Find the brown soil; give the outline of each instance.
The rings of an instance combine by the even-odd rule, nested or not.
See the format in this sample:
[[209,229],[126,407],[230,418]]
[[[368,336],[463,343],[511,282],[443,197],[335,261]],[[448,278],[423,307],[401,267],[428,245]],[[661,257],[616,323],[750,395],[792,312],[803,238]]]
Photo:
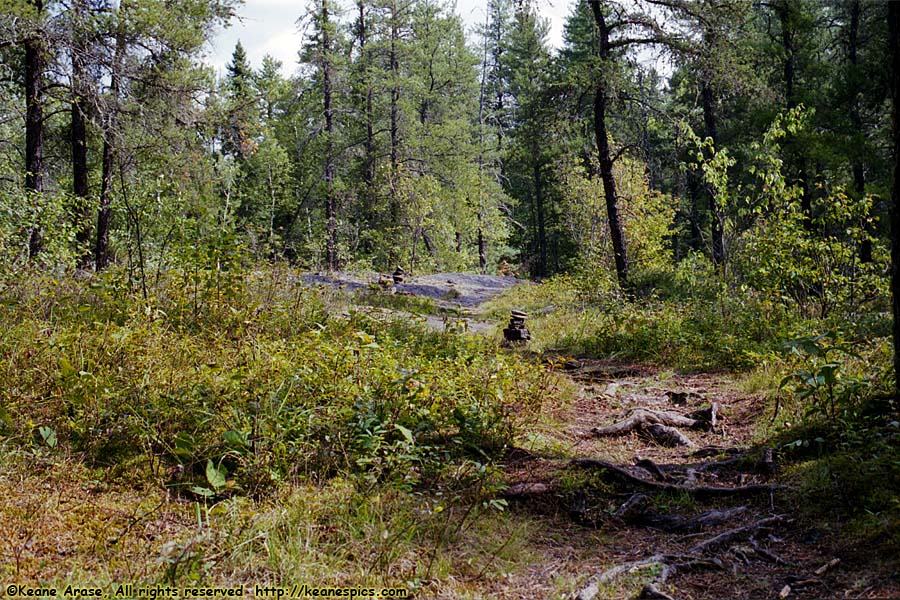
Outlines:
[[[687,555],[718,563],[718,567],[679,571],[656,587],[676,599],[839,598],[900,598],[896,582],[881,574],[874,559],[867,562],[859,550],[835,540],[794,515],[799,492],[785,487],[770,493],[709,499],[689,494],[641,489],[592,470],[572,467],[571,458],[596,458],[625,467],[639,477],[681,484],[728,487],[779,482],[780,473],[770,474],[758,463],[766,448],[754,446],[753,434],[765,413],[762,399],[739,391],[726,376],[715,374],[683,375],[659,372],[651,367],[599,361],[569,362],[567,374],[579,384],[581,392],[572,404],[552,414],[559,426],[540,428],[543,436],[552,440],[553,454],[519,449],[509,455],[506,470],[511,510],[536,518],[539,525],[531,541],[541,557],[535,565],[496,586],[492,598],[572,598],[595,577],[613,567],[660,554],[678,557],[672,562],[686,562]],[[716,431],[682,430],[697,447],[665,447],[635,432],[619,437],[595,437],[590,429],[615,423],[635,408],[689,413],[708,406],[714,401],[720,405],[724,421]],[[614,518],[611,514],[636,492],[648,495],[653,514],[689,518],[710,510],[746,505],[747,510],[727,521],[689,533],[667,531],[653,523]],[[595,598],[639,598],[645,585],[654,580],[660,568],[636,570],[601,586]],[[783,523],[748,533],[695,556],[692,547],[727,530],[742,527],[774,515],[785,515]],[[634,465],[647,458],[664,471],[664,479]],[[705,464],[745,455],[721,468],[704,469]]]

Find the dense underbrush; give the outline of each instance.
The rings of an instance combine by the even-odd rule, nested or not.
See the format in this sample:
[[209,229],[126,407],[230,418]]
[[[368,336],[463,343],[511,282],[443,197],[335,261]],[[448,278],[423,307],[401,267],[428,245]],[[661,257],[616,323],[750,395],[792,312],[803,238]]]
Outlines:
[[611,279],[600,272],[585,272],[523,287],[496,300],[488,310],[498,317],[514,306],[531,311],[529,322],[534,337],[533,348],[542,353],[645,363],[682,370],[731,372],[744,392],[764,396],[767,410],[756,424],[757,444],[774,449],[792,486],[798,511],[805,516],[808,526],[822,531],[838,548],[870,543],[895,551],[900,545],[900,423],[900,408],[892,396],[890,316],[885,299],[860,307],[832,306],[823,317],[821,308],[824,298],[811,297],[805,309],[785,294],[765,293],[716,275],[706,265],[688,260],[669,273],[637,275],[628,294],[621,293]]
[[752,371],[767,361],[778,360],[784,353],[785,341],[836,330],[849,343],[862,350],[879,346],[890,334],[890,314],[885,300],[842,310],[833,307],[823,318],[818,312],[821,306],[810,301],[804,310],[797,302],[774,290],[759,290],[718,274],[703,257],[691,257],[670,271],[636,273],[627,292],[621,291],[609,272],[591,268],[569,275],[558,276],[538,285],[522,286],[490,303],[485,310],[500,319],[511,308],[525,309],[533,314],[528,324],[534,336],[533,349],[542,352],[642,362],[686,370],[722,370],[738,372]]
[[191,498],[219,498],[237,494],[263,496],[272,493],[281,482],[320,481],[347,475],[366,485],[389,483],[411,491],[424,483],[439,487],[460,464],[489,465],[511,442],[519,425],[537,414],[548,388],[548,376],[499,351],[495,345],[471,336],[436,333],[409,322],[382,322],[328,290],[303,287],[286,270],[270,269],[246,277],[224,273],[207,273],[202,281],[180,272],[168,273],[146,296],[130,287],[123,272],[82,279],[36,276],[7,284],[2,293],[0,347],[2,445],[9,450],[37,457],[68,456],[105,471],[105,477],[146,480]]

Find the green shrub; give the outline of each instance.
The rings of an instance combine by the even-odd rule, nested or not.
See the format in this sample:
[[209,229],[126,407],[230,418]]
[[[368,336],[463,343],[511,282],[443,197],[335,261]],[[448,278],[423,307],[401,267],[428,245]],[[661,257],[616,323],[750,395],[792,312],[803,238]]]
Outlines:
[[86,281],[65,280],[8,288],[0,317],[14,325],[0,333],[0,375],[8,384],[0,394],[4,426],[0,435],[26,449],[73,454],[102,469],[138,464],[137,477],[162,482],[188,495],[268,494],[278,482],[297,479],[321,480],[340,474],[358,476],[371,483],[390,482],[408,489],[439,476],[448,463],[473,459],[489,464],[512,440],[518,424],[540,406],[544,374],[499,351],[495,345],[471,336],[436,333],[408,321],[385,323],[356,310],[347,318],[329,317],[328,294],[296,286],[290,277],[240,278],[224,273],[216,286],[212,268],[193,278],[183,279],[182,271],[167,274],[146,300],[129,292],[116,272]]

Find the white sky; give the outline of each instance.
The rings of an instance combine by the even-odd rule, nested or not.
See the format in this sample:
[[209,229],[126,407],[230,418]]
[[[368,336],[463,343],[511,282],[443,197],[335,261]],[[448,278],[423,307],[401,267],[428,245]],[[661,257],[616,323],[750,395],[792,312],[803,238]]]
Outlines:
[[[241,40],[253,68],[259,68],[264,55],[269,54],[282,62],[284,75],[293,74],[296,68],[297,53],[300,48],[301,38],[296,22],[305,9],[306,2],[295,0],[245,0],[245,4],[238,10],[239,20],[213,38],[207,59],[220,75],[224,74],[225,66],[230,60],[236,41]],[[551,45],[557,48],[561,46],[564,22],[575,0],[538,0],[542,16],[549,19],[551,28],[549,38]],[[484,23],[486,0],[457,0],[457,12],[461,15],[468,30],[472,30],[477,25]]]

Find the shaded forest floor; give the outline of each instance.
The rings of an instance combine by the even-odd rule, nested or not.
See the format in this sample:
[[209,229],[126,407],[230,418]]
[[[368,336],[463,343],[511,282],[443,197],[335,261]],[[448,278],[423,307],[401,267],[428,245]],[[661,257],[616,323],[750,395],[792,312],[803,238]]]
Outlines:
[[[896,556],[881,554],[879,541],[843,527],[840,514],[816,509],[821,499],[805,490],[803,457],[782,460],[784,440],[771,440],[772,402],[726,372],[681,373],[642,363],[575,358],[520,349],[505,351],[507,357],[551,372],[554,391],[521,431],[497,470],[502,484],[454,499],[425,489],[410,494],[376,486],[363,491],[350,477],[281,484],[277,493],[261,499],[225,492],[205,502],[171,491],[169,484],[181,474],[143,454],[116,464],[88,463],[44,440],[21,452],[6,444],[0,454],[0,540],[0,575],[9,583],[58,586],[169,582],[180,585],[406,585],[416,598],[600,599],[900,598],[900,573]],[[383,294],[368,277],[314,278],[306,283],[354,292],[353,304],[378,320],[419,320],[432,329],[497,336],[507,313],[483,304],[514,285],[515,279],[442,274],[409,281],[394,294]],[[630,418],[637,426],[616,436],[603,429]],[[24,425],[36,430],[50,397]],[[680,435],[653,427],[672,421]],[[500,498],[508,503],[502,512],[489,504]]]

